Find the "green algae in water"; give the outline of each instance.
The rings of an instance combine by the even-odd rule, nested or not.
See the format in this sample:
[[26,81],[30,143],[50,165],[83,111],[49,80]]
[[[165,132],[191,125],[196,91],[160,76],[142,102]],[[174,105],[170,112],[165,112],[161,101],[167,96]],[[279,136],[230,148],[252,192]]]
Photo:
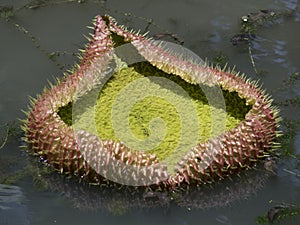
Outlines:
[[[128,114],[126,124],[127,122],[129,130],[125,130],[137,141],[146,141],[151,135],[156,138],[154,147],[144,146],[132,149],[145,151],[156,154],[160,160],[164,160],[168,157],[173,154],[178,145],[186,146],[187,150],[191,147],[199,143],[205,142],[211,138],[211,128],[217,129],[213,126],[212,113],[222,116],[226,115],[226,130],[236,127],[245,117],[246,113],[250,110],[251,106],[245,106],[245,100],[240,98],[236,92],[223,91],[226,108],[226,112],[222,109],[215,106],[210,106],[204,93],[198,85],[188,83],[178,76],[170,75],[165,73],[146,62],[141,63],[137,63],[129,67],[125,67],[116,72],[104,85],[95,104],[91,103],[85,103],[84,109],[81,108],[80,114],[76,113],[76,124],[72,124],[89,132],[97,135],[103,140],[110,140],[128,142],[119,138],[112,120],[112,110],[119,95],[126,87],[141,79],[148,79],[146,85],[136,86],[134,90],[135,93],[144,93],[148,85],[153,85],[162,93],[175,95],[177,100],[173,103],[160,96],[148,96],[136,102],[130,102],[132,97],[124,98],[123,106],[132,105]],[[194,107],[196,112],[196,118],[199,125],[196,130],[194,126],[183,134],[183,136],[192,139],[196,136],[196,142],[191,146],[189,142],[183,139],[182,134],[183,123],[195,123],[194,117],[185,116],[183,121],[176,104],[181,104],[180,107],[183,108],[189,107],[176,102],[188,97]],[[71,114],[73,105],[69,104],[67,106],[61,107],[58,113],[65,122],[70,125],[72,118]],[[154,78],[164,78],[175,83],[181,87],[188,95],[183,95],[177,91],[162,83],[156,82]],[[96,134],[94,128],[90,127],[92,123],[90,121],[94,118],[96,129]],[[218,135],[224,132],[221,128],[220,131],[215,131],[213,135]],[[183,154],[177,153],[178,156]]]

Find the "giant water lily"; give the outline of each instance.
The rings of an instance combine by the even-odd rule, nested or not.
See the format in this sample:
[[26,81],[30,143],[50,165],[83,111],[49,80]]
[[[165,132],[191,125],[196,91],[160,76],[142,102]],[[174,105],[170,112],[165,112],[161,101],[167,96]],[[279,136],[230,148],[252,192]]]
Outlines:
[[148,186],[172,188],[185,184],[193,185],[211,182],[253,166],[256,161],[269,155],[277,146],[275,140],[278,135],[278,111],[271,105],[272,99],[254,82],[230,70],[216,68],[189,56],[186,51],[174,51],[174,45],[155,41],[121,26],[110,16],[97,16],[94,25],[94,32],[82,55],[80,64],[71,73],[44,91],[42,95],[33,100],[25,124],[26,140],[36,155],[62,173],[76,176],[89,183],[98,184],[112,182],[133,186]]

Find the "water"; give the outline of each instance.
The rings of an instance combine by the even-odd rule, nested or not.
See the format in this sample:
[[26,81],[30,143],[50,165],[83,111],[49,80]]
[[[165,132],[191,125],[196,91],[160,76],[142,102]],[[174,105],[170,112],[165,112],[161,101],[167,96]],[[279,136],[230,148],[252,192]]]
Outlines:
[[[150,34],[171,32],[179,36],[184,42],[184,46],[190,49],[203,58],[213,60],[219,51],[228,57],[230,66],[236,65],[236,69],[245,73],[250,77],[261,80],[267,90],[272,93],[276,102],[299,95],[299,80],[290,90],[276,91],[292,73],[299,71],[300,29],[299,11],[293,16],[260,29],[251,46],[255,65],[261,73],[256,74],[249,58],[248,46],[232,46],[229,40],[234,35],[238,33],[241,16],[264,9],[289,10],[299,9],[299,2],[295,0],[285,1],[271,0],[251,2],[244,0],[239,1],[231,0],[226,1],[190,0],[181,1],[151,0],[122,2],[114,0],[107,1],[90,1],[80,4],[76,2],[70,3],[51,4],[35,9],[23,9],[16,12],[16,16],[8,22],[0,18],[0,125],[25,117],[21,110],[26,110],[29,101],[27,96],[34,96],[42,91],[48,80],[53,81],[55,77],[62,77],[65,70],[79,60],[71,53],[78,53],[78,49],[83,47],[87,40],[82,36],[92,31],[85,27],[91,25],[91,20],[95,15],[107,13],[115,17],[118,22],[144,31],[148,25],[146,20],[138,17],[151,18],[159,27],[153,24],[149,26]],[[133,210],[118,216],[105,210],[97,210],[77,209],[70,197],[63,197],[71,193],[59,186],[57,191],[39,190],[29,175],[3,190],[3,185],[0,189],[0,224],[18,225],[23,224],[43,225],[52,224],[72,224],[76,225],[87,224],[170,224],[174,225],[201,224],[224,224],[229,225],[254,224],[256,217],[265,214],[271,206],[270,201],[300,205],[300,178],[286,171],[286,169],[300,173],[297,169],[297,161],[287,157],[278,164],[278,175],[269,177],[261,188],[241,199],[233,201],[227,207],[214,207],[203,210],[187,206],[179,207],[172,204],[168,209],[162,208],[143,210]],[[18,146],[22,144],[19,138],[9,140],[7,144],[0,152],[1,165],[0,172],[6,174],[17,174],[28,162],[28,157]],[[299,106],[281,107],[282,116],[299,120]],[[300,132],[296,132],[296,137],[289,145],[290,151],[299,155],[299,140]],[[28,1],[13,1],[1,0],[0,5],[13,5],[17,8],[25,5]],[[285,220],[280,224],[299,224],[300,220],[299,216]],[[58,51],[64,53],[50,61],[48,54]],[[14,24],[18,24],[31,32],[26,34],[16,28]],[[1,196],[7,196],[7,189],[11,190],[9,200]],[[1,126],[1,133],[5,133],[5,129]],[[135,16],[126,16],[125,13],[130,13]],[[30,34],[37,39],[32,40]]]

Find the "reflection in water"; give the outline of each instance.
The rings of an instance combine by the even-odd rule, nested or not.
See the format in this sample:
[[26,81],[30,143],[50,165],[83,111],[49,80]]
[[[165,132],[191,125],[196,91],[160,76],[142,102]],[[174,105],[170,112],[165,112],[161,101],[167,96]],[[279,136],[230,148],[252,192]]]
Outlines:
[[178,190],[171,192],[152,191],[144,188],[130,187],[122,187],[118,185],[112,185],[108,187],[92,187],[79,183],[75,180],[68,180],[64,179],[59,175],[51,175],[46,177],[45,181],[49,190],[62,192],[77,208],[97,210],[104,210],[116,215],[143,209],[149,210],[158,208],[167,211],[172,207],[181,207],[194,210],[199,209],[207,209],[217,207],[223,207],[232,204],[238,200],[242,200],[249,197],[263,187],[264,183],[269,177],[274,175],[273,172],[264,169],[263,165],[258,165],[256,169],[249,171],[243,171],[242,176],[234,176],[230,179],[226,179],[213,185],[207,184],[207,186],[203,185],[197,188],[190,187],[188,190]]

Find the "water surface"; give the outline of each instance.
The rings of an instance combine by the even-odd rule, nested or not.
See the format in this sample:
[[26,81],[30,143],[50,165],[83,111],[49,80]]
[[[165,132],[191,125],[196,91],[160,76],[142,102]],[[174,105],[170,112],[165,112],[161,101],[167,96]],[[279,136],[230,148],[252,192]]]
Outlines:
[[[267,91],[271,92],[276,103],[299,95],[299,80],[287,89],[280,89],[292,73],[299,72],[300,48],[299,38],[300,34],[300,20],[299,11],[290,17],[284,18],[258,30],[255,39],[251,44],[253,57],[258,74],[256,74],[250,59],[248,45],[233,46],[229,39],[240,31],[240,17],[251,12],[256,12],[261,9],[286,10],[298,10],[299,4],[296,0],[283,1],[277,0],[256,1],[236,0],[221,1],[197,0],[173,1],[160,0],[126,1],[109,0],[105,1],[92,1],[51,4],[46,2],[44,6],[34,9],[24,8],[17,11],[14,17],[7,21],[0,18],[0,125],[14,121],[18,118],[25,118],[21,110],[26,110],[29,102],[28,96],[34,96],[42,91],[48,80],[54,81],[56,77],[62,77],[65,70],[78,61],[75,55],[87,42],[84,36],[91,32],[88,28],[95,15],[108,13],[117,19],[119,23],[144,31],[149,30],[151,35],[169,32],[176,35],[183,41],[185,46],[203,58],[212,61],[220,52],[228,57],[229,65],[255,79],[259,79]],[[8,188],[0,185],[0,224],[18,225],[23,224],[43,225],[54,224],[110,224],[150,224],[160,225],[215,224],[238,225],[255,224],[255,218],[266,213],[271,207],[270,201],[300,205],[300,178],[286,171],[292,171],[300,175],[299,162],[288,156],[278,163],[278,175],[269,177],[258,190],[244,198],[232,202],[226,207],[211,207],[205,210],[195,207],[170,205],[167,209],[159,207],[149,210],[134,210],[122,213],[118,216],[106,210],[92,210],[77,209],[65,190],[58,191],[40,190],[30,176],[26,176]],[[10,138],[0,153],[1,162],[8,162],[0,165],[0,172],[13,175],[21,170],[28,162],[28,156],[18,146],[22,144],[20,138]],[[280,106],[283,118],[299,119],[299,104]],[[289,142],[289,152],[300,155],[300,132],[296,130],[296,137]],[[16,10],[30,1],[13,1],[1,0],[0,5],[12,5]],[[282,222],[281,224],[299,224],[300,220],[299,216]],[[51,59],[48,54],[60,52],[60,56]],[[26,29],[25,33],[16,27],[16,23]],[[5,128],[1,126],[1,134],[5,134]],[[11,198],[1,198],[5,195]],[[147,23],[151,19],[153,23]]]

